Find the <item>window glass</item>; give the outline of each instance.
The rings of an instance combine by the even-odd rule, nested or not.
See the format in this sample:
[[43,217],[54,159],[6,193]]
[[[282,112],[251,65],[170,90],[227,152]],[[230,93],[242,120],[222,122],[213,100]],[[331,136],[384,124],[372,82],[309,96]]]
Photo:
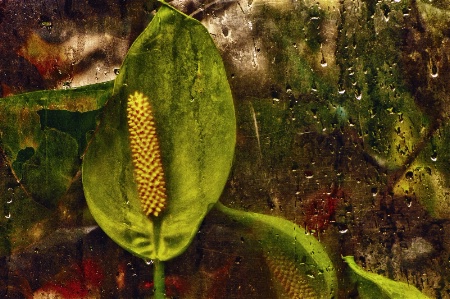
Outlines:
[[[165,293],[168,298],[364,298],[414,296],[445,299],[450,293],[450,123],[450,5],[444,0],[269,0],[179,0],[169,1],[174,15],[198,20],[209,34],[220,59],[203,50],[209,44],[187,23],[162,19],[156,27],[167,33],[138,38],[164,5],[155,1],[60,0],[52,1],[0,1],[0,298],[149,298],[155,295],[154,269],[158,263],[137,253],[110,235],[117,227],[106,228],[90,205],[83,163],[95,135],[102,130],[102,120],[113,119],[127,127],[125,118],[104,116],[115,112],[114,103],[131,84],[151,89],[172,79],[174,91],[166,93],[174,107],[178,103],[169,94],[183,94],[189,89],[193,105],[206,95],[214,100],[227,98],[229,83],[237,128],[225,103],[194,110],[192,136],[182,140],[193,147],[175,144],[170,157],[189,152],[193,162],[169,163],[164,149],[178,136],[175,123],[157,123],[165,105],[153,106],[159,136],[176,136],[160,140],[162,167],[198,167],[204,169],[223,160],[223,169],[208,172],[207,177],[183,176],[183,184],[198,179],[201,183],[219,176],[225,178],[223,186],[201,185],[201,198],[208,198],[203,217],[194,219],[196,232],[180,253],[165,262]],[[132,162],[110,153],[108,169],[134,167]],[[173,35],[180,38],[152,58],[144,55]],[[168,175],[168,201],[162,219],[169,219],[174,209],[171,205],[172,175]],[[117,190],[130,193],[127,178],[116,176]],[[107,152],[123,145],[103,138],[101,150]],[[182,246],[162,233],[156,244]],[[186,220],[195,209],[188,204],[177,208]],[[231,143],[235,151],[229,162],[220,149],[221,143],[226,153]],[[208,114],[216,129],[203,134]],[[197,62],[196,75],[188,79],[183,75]],[[96,171],[95,184],[101,187],[103,176]],[[106,190],[113,172],[104,172]],[[184,109],[176,119],[188,123]],[[149,223],[158,223],[157,217],[149,216]],[[111,224],[116,214],[111,204]],[[217,143],[209,147],[201,139]],[[179,224],[180,235],[186,224]],[[129,50],[139,46],[142,52]]]

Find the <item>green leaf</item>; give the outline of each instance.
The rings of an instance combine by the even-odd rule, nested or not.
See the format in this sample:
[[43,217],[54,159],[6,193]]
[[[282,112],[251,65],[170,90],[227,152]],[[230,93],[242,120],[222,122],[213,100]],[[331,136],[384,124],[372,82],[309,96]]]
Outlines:
[[321,243],[311,235],[305,233],[304,229],[289,221],[281,218],[255,213],[239,211],[224,206],[219,202],[215,207],[222,212],[235,221],[245,226],[245,231],[248,235],[250,239],[257,240],[269,267],[273,275],[273,279],[278,285],[282,292],[282,297],[288,296],[290,298],[333,298],[337,288],[337,282],[336,273],[331,261]]
[[407,0],[383,5],[371,1],[362,3],[361,8],[347,13],[342,21],[342,27],[337,43],[337,53],[336,60],[341,70],[339,81],[340,89],[344,91],[339,97],[339,101],[348,113],[348,118],[353,126],[357,129],[364,144],[364,150],[377,161],[379,165],[390,170],[397,170],[416,154],[415,149],[425,137],[430,127],[430,121],[417,104],[406,79],[410,75],[403,64],[399,63],[403,58],[402,53],[399,49],[404,41],[404,36],[400,28],[408,27],[402,11],[407,10],[410,4]]
[[355,263],[353,256],[342,257],[356,276],[355,278],[358,284],[358,291],[361,299],[367,298],[370,299],[375,298],[386,299],[390,298],[399,299],[403,298],[407,299],[416,298],[428,298],[414,287],[402,282],[397,282],[379,275],[365,271]]
[[[75,174],[80,166],[80,155],[83,151],[90,133],[96,126],[96,118],[101,108],[111,94],[113,87],[112,81],[74,89],[31,92],[0,99],[0,143],[5,155],[6,161],[12,168],[4,168],[0,174],[0,190],[5,190],[0,195],[0,214],[6,216],[0,218],[0,234],[2,238],[0,245],[0,257],[22,250],[46,236],[60,225],[60,212],[63,208],[65,213],[72,214],[62,202],[70,201],[71,192],[69,187],[73,184]],[[71,126],[64,126],[68,121]],[[2,155],[0,162],[4,162]]]
[[[200,23],[167,5],[163,4],[147,28],[135,41],[129,51],[115,83],[114,95],[105,108],[104,118],[83,160],[83,183],[88,205],[94,218],[106,233],[118,244],[135,255],[148,259],[168,260],[182,253],[194,237],[202,220],[221,194],[231,168],[235,143],[235,121],[233,101],[221,58],[208,32]],[[142,211],[133,172],[126,108],[128,97],[137,91],[143,93],[148,99],[153,111],[157,135],[159,142],[168,200],[164,211],[157,217],[147,217]]]
[[422,150],[419,155],[406,170],[404,174],[395,185],[394,192],[396,195],[404,197],[406,201],[411,203],[416,200],[429,212],[432,217],[443,219],[450,219],[450,124],[445,124],[432,135],[430,140]]
[[7,171],[1,170],[0,190],[3,190],[0,194],[0,223],[0,256],[3,257],[20,251],[28,247],[35,242],[40,240],[49,233],[53,231],[60,225],[54,211],[46,208],[38,203],[27,195],[23,189],[15,183],[15,178],[8,176]]
[[8,162],[17,178],[34,200],[47,207],[51,208],[55,207],[58,200],[68,189],[75,174],[81,166],[80,155],[84,152],[90,133],[96,129],[96,118],[107,98],[111,95],[113,87],[112,82],[108,82],[70,90],[44,91],[27,93],[0,99],[0,131],[1,145],[5,152]]
[[450,24],[450,6],[448,6],[448,3],[439,5],[439,3],[435,3],[428,1],[420,0],[422,1],[417,1],[417,6],[421,16],[424,20],[426,22],[427,28],[433,35],[439,39],[443,39],[446,35],[442,32],[445,32]]

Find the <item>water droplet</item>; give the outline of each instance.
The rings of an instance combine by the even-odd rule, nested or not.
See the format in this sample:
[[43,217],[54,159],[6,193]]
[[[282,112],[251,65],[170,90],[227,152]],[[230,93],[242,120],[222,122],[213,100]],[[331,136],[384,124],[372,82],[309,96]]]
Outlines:
[[313,278],[315,278],[315,276],[313,272],[312,271],[308,271],[305,273],[308,277]]
[[12,188],[8,188],[7,190],[9,194],[9,197],[7,201],[5,202],[8,204],[12,203],[14,195],[14,189]]
[[314,175],[312,171],[310,170],[305,170],[304,172],[305,178],[309,179],[313,178]]
[[323,67],[327,67],[327,63],[322,53],[322,58],[320,62],[320,65]]
[[348,228],[343,228],[339,230],[339,233],[344,234],[348,232]]
[[115,75],[119,75],[120,72],[120,68],[114,68],[113,71]]
[[41,21],[40,26],[41,24],[41,27],[45,28],[49,31],[51,31],[52,27],[53,26],[51,21]]
[[347,91],[344,89],[339,89],[338,92],[338,94],[342,94],[341,95],[345,93]]
[[68,90],[66,89],[71,89],[71,81],[67,81],[63,82],[63,86],[62,84],[63,89]]
[[438,77],[438,69],[436,65],[434,63],[431,67],[431,77],[434,78]]
[[11,214],[9,213],[6,215],[5,216],[6,219],[10,219],[11,218]]
[[437,153],[433,153],[431,156],[431,160],[434,162],[438,161],[437,160]]
[[413,172],[412,171],[408,171],[405,175],[406,179],[411,180],[413,179]]
[[236,256],[235,263],[237,265],[241,264],[242,260],[242,257],[238,256],[237,258]]
[[361,100],[362,98],[362,94],[361,93],[359,94],[355,94],[355,98],[358,100]]
[[148,265],[152,265],[153,264],[153,260],[149,259],[151,260],[147,260],[146,258],[145,263]]
[[405,198],[405,199],[407,207],[410,208],[412,205],[412,199],[408,197]]
[[375,187],[371,189],[372,195],[374,197],[376,197],[378,193],[378,189]]

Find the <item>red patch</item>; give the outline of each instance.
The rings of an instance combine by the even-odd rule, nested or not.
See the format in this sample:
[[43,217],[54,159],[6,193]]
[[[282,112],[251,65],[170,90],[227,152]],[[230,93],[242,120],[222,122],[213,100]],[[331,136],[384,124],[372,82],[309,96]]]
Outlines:
[[101,284],[103,280],[104,276],[102,271],[99,265],[92,260],[91,259],[87,259],[82,262],[82,267],[84,279],[86,283],[90,285],[95,287],[99,287]]
[[306,205],[305,212],[306,216],[305,221],[305,225],[307,230],[316,234],[325,230],[328,226],[334,219],[335,214],[337,207],[339,203],[344,197],[344,192],[340,189],[336,189],[331,193],[323,193],[317,196],[317,195],[308,201]]
[[50,283],[42,287],[41,291],[47,293],[56,293],[60,295],[66,299],[71,299],[84,298],[88,295],[89,291],[80,280],[75,279],[75,280],[64,283]]
[[90,259],[82,260],[81,268],[77,263],[68,268],[70,269],[67,273],[63,273],[64,279],[61,281],[48,283],[41,288],[40,292],[49,293],[56,293],[67,299],[87,298],[91,289],[100,287],[104,277],[103,273],[99,265]]
[[225,293],[227,293],[227,289],[228,283],[230,279],[230,273],[232,269],[235,264],[239,259],[239,257],[230,257],[224,265],[208,275],[209,276],[210,284],[207,288],[207,294],[206,298],[223,298]]
[[[166,295],[169,297],[179,296],[184,294],[188,291],[189,287],[187,280],[181,277],[177,276],[167,276],[165,279]],[[145,282],[140,285],[141,290],[146,291],[153,289],[155,283],[151,282]]]

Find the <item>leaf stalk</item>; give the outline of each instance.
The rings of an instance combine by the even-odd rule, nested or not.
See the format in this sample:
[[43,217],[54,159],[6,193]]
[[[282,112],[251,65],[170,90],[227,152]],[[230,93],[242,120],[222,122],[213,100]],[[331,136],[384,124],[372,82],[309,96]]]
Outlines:
[[164,262],[159,260],[154,260],[153,276],[154,284],[154,298],[157,299],[165,299],[165,277]]

